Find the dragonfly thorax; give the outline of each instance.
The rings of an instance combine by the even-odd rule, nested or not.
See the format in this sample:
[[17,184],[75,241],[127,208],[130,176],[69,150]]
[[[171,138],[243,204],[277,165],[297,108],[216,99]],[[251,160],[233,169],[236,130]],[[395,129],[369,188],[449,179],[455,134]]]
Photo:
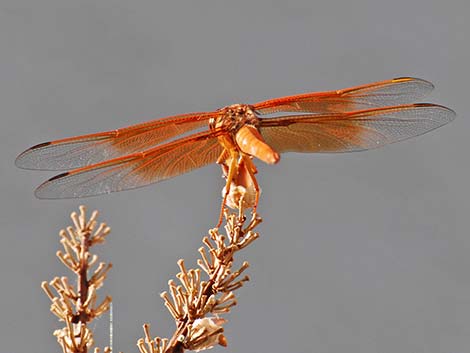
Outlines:
[[234,134],[243,126],[247,124],[253,126],[258,127],[259,123],[259,119],[256,115],[253,107],[249,105],[245,104],[234,104],[220,109],[219,108],[217,117],[211,119],[210,124],[210,128],[221,128],[226,131]]

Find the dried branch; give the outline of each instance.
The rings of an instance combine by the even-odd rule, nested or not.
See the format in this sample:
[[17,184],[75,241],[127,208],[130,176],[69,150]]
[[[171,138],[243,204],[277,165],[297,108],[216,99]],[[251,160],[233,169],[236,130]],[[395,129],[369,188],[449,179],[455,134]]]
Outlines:
[[[88,323],[108,310],[111,302],[111,297],[107,296],[101,303],[97,305],[97,290],[102,286],[108,272],[112,266],[103,262],[96,266],[98,256],[90,253],[90,249],[93,245],[104,243],[106,237],[110,232],[110,228],[104,223],[98,224],[96,220],[99,213],[95,210],[87,220],[86,215],[86,210],[85,206],[80,206],[80,214],[72,213],[71,218],[74,226],[60,231],[60,242],[63,247],[63,251],[59,250],[56,255],[65,266],[75,273],[76,279],[76,285],[70,284],[67,277],[57,277],[48,283],[43,281],[41,286],[52,303],[50,309],[52,313],[65,323],[65,327],[54,332],[64,353],[87,353],[94,343],[92,331],[87,327]],[[111,352],[110,348],[104,348],[105,353]],[[95,347],[94,352],[98,353],[99,349]]]
[[[144,325],[145,338],[140,339],[137,344],[141,353],[178,353],[188,350],[198,351],[208,349],[218,344],[224,346],[228,345],[224,333],[223,325],[226,321],[218,316],[229,312],[233,306],[237,304],[234,291],[242,286],[250,278],[241,274],[250,266],[246,261],[237,269],[233,271],[234,259],[234,254],[247,246],[260,236],[252,230],[262,221],[255,212],[248,223],[244,211],[247,204],[243,199],[245,189],[238,187],[233,189],[237,194],[230,197],[238,202],[238,212],[232,213],[225,210],[224,215],[226,223],[225,227],[226,235],[221,234],[217,228],[211,229],[202,241],[204,246],[198,249],[201,257],[197,262],[199,268],[188,270],[183,259],[177,261],[180,271],[176,276],[179,282],[172,280],[168,281],[169,291],[161,294],[165,305],[176,322],[176,329],[170,340],[162,339],[158,337],[151,339],[148,323]],[[203,276],[208,278],[203,281]]]

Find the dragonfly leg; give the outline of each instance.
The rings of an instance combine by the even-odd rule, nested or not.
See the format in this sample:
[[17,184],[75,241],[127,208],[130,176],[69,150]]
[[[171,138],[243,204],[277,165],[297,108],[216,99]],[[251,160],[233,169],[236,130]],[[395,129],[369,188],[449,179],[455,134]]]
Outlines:
[[230,162],[226,179],[226,186],[225,186],[223,198],[218,222],[216,227],[218,228],[220,227],[222,223],[224,210],[228,195],[229,195],[231,183],[238,172],[238,153],[233,153],[230,158]]
[[256,178],[255,175],[257,172],[257,170],[250,156],[245,154],[244,153],[243,158],[245,165],[247,171],[251,180],[251,182],[255,191],[255,201],[253,207],[253,212],[255,215],[257,208],[258,204],[260,195],[260,188]]

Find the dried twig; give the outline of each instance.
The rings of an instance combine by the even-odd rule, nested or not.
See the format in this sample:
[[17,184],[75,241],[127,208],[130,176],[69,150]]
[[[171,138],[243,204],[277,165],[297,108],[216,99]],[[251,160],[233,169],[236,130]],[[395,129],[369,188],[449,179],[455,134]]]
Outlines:
[[[180,283],[169,280],[169,292],[163,292],[161,296],[166,306],[176,323],[176,329],[170,340],[162,339],[158,337],[151,339],[148,323],[144,325],[145,338],[140,339],[137,344],[141,353],[172,353],[187,350],[199,351],[211,348],[216,344],[227,346],[227,341],[224,335],[223,325],[226,321],[218,316],[229,312],[232,307],[237,304],[234,291],[242,286],[250,277],[241,275],[249,266],[248,262],[244,262],[236,271],[232,269],[234,262],[234,254],[252,243],[260,235],[252,230],[261,222],[261,218],[255,213],[247,224],[245,213],[244,190],[236,187],[237,196],[231,195],[232,199],[238,202],[238,213],[231,213],[226,210],[224,214],[226,222],[225,229],[226,235],[221,234],[217,228],[211,229],[202,241],[204,246],[198,249],[201,257],[197,262],[200,268],[192,269],[187,269],[183,258],[178,261],[180,271],[176,276]],[[202,279],[204,273],[207,279]]]
[[[108,296],[98,305],[96,291],[102,286],[108,272],[113,265],[102,262],[97,265],[98,256],[90,253],[90,248],[95,245],[103,243],[111,229],[104,223],[98,224],[96,220],[98,212],[94,211],[87,221],[86,216],[86,210],[85,206],[80,206],[80,214],[74,213],[70,214],[74,225],[60,231],[61,243],[64,251],[58,251],[57,256],[63,264],[76,274],[76,285],[70,284],[67,277],[57,277],[48,283],[44,281],[41,285],[46,294],[52,302],[50,311],[65,323],[65,327],[54,332],[64,353],[86,353],[93,345],[93,334],[88,327],[88,323],[108,310],[112,298]],[[110,352],[110,348],[105,348],[104,353]],[[92,271],[91,278],[87,275]],[[98,353],[97,347],[93,352]]]

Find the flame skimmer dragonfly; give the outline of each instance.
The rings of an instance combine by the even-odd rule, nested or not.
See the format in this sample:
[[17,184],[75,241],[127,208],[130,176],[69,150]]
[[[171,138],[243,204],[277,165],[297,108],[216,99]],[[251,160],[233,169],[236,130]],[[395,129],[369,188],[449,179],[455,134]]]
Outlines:
[[[16,166],[26,169],[53,170],[73,170],[55,176],[38,187],[35,193],[38,198],[54,199],[59,198],[77,198],[131,189],[158,182],[215,162],[222,164],[226,175],[226,191],[242,172],[247,175],[256,192],[255,208],[259,195],[259,188],[254,176],[256,170],[252,161],[253,156],[272,165],[279,161],[279,153],[292,152],[344,152],[368,150],[423,134],[450,122],[456,116],[453,111],[443,106],[426,103],[411,104],[433,90],[433,85],[427,81],[415,78],[404,77],[335,91],[309,93],[273,99],[253,104],[235,104],[210,112],[189,113],[155,120],[115,130],[69,138],[39,144],[20,154],[16,160]],[[283,113],[292,114],[265,118],[260,116]],[[187,135],[188,132],[202,128],[206,130]],[[229,192],[225,191],[223,207]]]

